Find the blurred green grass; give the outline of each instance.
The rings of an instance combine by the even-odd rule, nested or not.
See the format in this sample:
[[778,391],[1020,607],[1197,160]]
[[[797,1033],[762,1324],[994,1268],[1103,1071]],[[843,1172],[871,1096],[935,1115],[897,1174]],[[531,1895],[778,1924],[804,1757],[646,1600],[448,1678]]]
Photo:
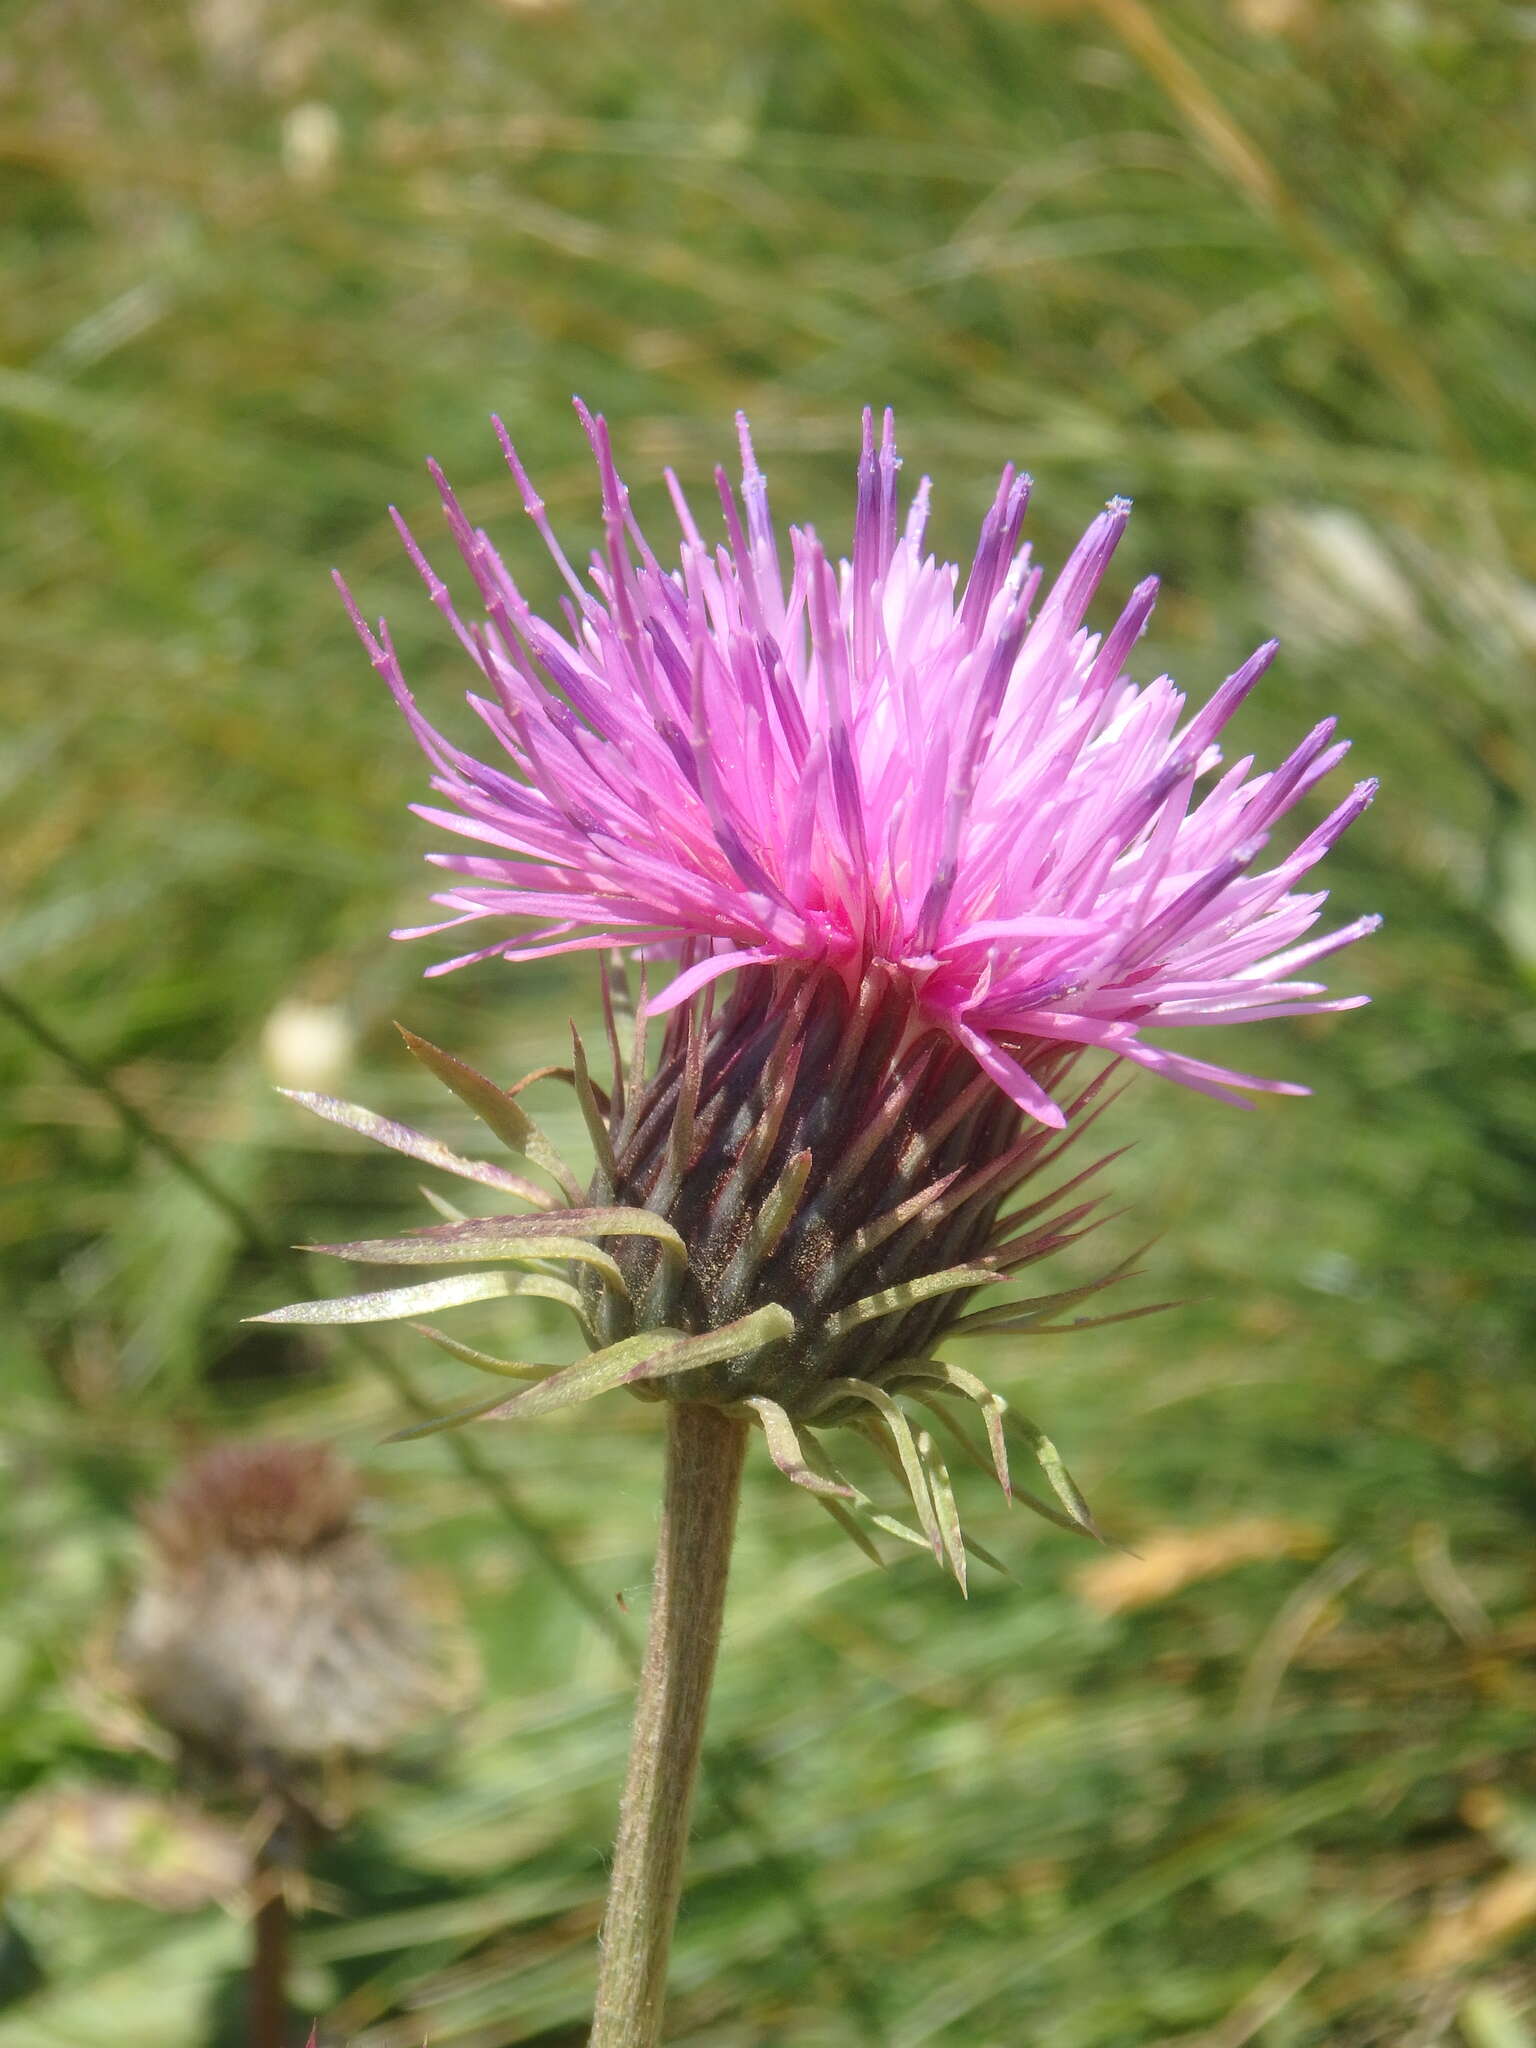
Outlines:
[[[1249,1033],[1241,1056],[1318,1092],[1244,1116],[1143,1083],[1118,1109],[1121,1250],[1160,1229],[1148,1286],[1191,1303],[1170,1316],[985,1360],[1060,1441],[1106,1523],[1142,1555],[1144,1604],[1114,1608],[1084,1552],[969,1491],[968,1521],[1024,1582],[980,1584],[968,1608],[919,1558],[875,1575],[773,1477],[753,1474],[714,1727],[714,1779],[681,1929],[674,2038],[707,2048],[884,2040],[894,2048],[1240,2048],[1536,2041],[1532,1309],[1536,895],[1533,717],[1531,11],[1513,6],[1273,0],[1054,8],[939,0],[780,0],[728,17],[690,1],[542,6],[77,1],[7,14],[0,67],[0,425],[7,478],[1,976],[281,1240],[362,1235],[416,1211],[412,1171],[304,1127],[269,1087],[302,1002],[344,1025],[341,1090],[414,1121],[430,1111],[387,1026],[392,1015],[505,1075],[540,1062],[591,993],[579,968],[417,980],[429,952],[380,938],[423,902],[418,762],[353,644],[324,573],[333,561],[392,623],[423,697],[445,708],[464,680],[382,517],[390,498],[430,533],[429,451],[514,549],[520,518],[485,419],[506,416],[570,547],[594,531],[591,483],[568,394],[608,413],[643,515],[664,459],[701,483],[745,406],[782,515],[843,527],[857,406],[894,403],[910,469],[935,473],[939,543],[958,553],[1003,458],[1036,473],[1035,544],[1051,562],[1112,491],[1141,500],[1116,576],[1167,579],[1144,659],[1203,692],[1270,629],[1288,642],[1239,738],[1266,754],[1334,711],[1385,795],[1330,863],[1336,904],[1389,922],[1336,977],[1378,997],[1363,1016]],[[0,1018],[0,1280],[5,1312],[0,1782],[162,1785],[164,1767],[115,1744],[80,1670],[132,1564],[131,1500],[199,1433],[261,1427],[332,1436],[366,1461],[401,1549],[459,1585],[489,1668],[488,1705],[392,1785],[323,1869],[333,1906],[302,1937],[299,1999],[367,2047],[579,2043],[625,1724],[624,1663],[548,1564],[550,1544],[608,1607],[642,1603],[658,1464],[654,1414],[615,1401],[607,1423],[476,1439],[524,1518],[521,1536],[440,1443],[376,1450],[400,1397],[343,1349],[242,1331],[238,1318],[291,1293],[283,1273],[47,1052]],[[178,2048],[229,2040],[240,1931],[215,1908],[188,1917],[33,1883],[3,1902],[0,2039],[9,2048]],[[437,1396],[460,1381],[402,1346],[400,1360]]]

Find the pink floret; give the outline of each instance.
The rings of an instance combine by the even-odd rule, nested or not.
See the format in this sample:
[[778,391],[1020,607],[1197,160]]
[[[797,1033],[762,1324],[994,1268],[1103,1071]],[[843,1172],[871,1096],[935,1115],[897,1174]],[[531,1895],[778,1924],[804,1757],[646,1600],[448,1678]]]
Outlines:
[[584,585],[563,554],[503,428],[497,429],[526,507],[570,591],[560,625],[534,615],[484,532],[472,527],[434,466],[451,532],[476,587],[483,617],[466,620],[397,516],[407,549],[485,686],[468,699],[496,742],[499,767],[459,751],[416,708],[383,623],[375,636],[347,598],[355,625],[434,767],[432,786],[451,808],[418,807],[422,816],[481,849],[429,857],[464,879],[433,899],[453,915],[406,938],[490,919],[536,921],[434,968],[624,945],[686,963],[649,1007],[665,1011],[730,970],[765,963],[835,970],[854,988],[871,964],[893,969],[921,1019],[952,1034],[1024,1111],[1055,1126],[1063,1114],[1027,1070],[1029,1046],[1042,1041],[1097,1047],[1226,1100],[1235,1088],[1306,1093],[1146,1043],[1142,1032],[1356,1007],[1296,973],[1376,927],[1372,916],[1310,939],[1326,897],[1296,886],[1372,798],[1362,782],[1276,866],[1258,867],[1272,829],[1348,751],[1326,720],[1273,771],[1255,772],[1251,756],[1224,768],[1217,737],[1275,654],[1265,644],[1193,716],[1166,675],[1139,686],[1124,671],[1157,596],[1148,578],[1102,638],[1083,621],[1130,514],[1117,498],[1095,520],[1047,591],[1020,537],[1030,480],[1005,469],[967,575],[923,552],[927,479],[902,520],[891,415],[878,446],[866,412],[851,561],[834,563],[811,529],[790,529],[787,574],[744,418],[740,498],[718,471],[723,536],[707,543],[669,471],[682,539],[677,567],[663,568],[633,521],[604,422],[577,406],[599,468],[605,532]]

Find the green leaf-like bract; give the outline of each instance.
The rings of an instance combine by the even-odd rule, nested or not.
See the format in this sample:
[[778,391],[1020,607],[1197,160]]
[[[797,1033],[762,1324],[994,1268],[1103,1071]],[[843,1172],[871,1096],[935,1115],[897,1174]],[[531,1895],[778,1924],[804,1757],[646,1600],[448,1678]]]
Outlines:
[[[741,1354],[793,1334],[793,1321],[784,1310],[769,1306],[718,1330],[695,1336],[669,1329],[654,1329],[607,1347],[545,1377],[527,1391],[509,1399],[495,1397],[397,1432],[391,1440],[403,1440],[433,1434],[471,1420],[528,1419],[588,1400],[621,1385],[631,1385]],[[540,1370],[498,1360],[496,1369],[512,1377]]]
[[563,1208],[536,1216],[500,1216],[424,1227],[396,1237],[304,1247],[309,1250],[366,1264],[446,1264],[495,1259],[523,1253],[544,1257],[571,1257],[571,1252],[551,1250],[552,1244],[616,1237],[643,1237],[656,1240],[677,1263],[686,1261],[686,1248],[676,1229],[663,1218],[642,1209],[628,1207]]

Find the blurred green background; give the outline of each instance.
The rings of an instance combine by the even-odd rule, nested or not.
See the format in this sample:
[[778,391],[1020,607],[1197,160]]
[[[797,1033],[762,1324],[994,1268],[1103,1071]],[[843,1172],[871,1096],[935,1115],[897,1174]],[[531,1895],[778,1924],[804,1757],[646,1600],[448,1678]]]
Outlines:
[[[941,549],[963,550],[1004,458],[1034,471],[1036,550],[1053,563],[1110,492],[1140,500],[1113,586],[1158,569],[1167,591],[1139,660],[1203,695],[1269,630],[1287,644],[1237,737],[1268,758],[1333,711],[1385,793],[1328,865],[1338,913],[1386,912],[1384,933],[1334,966],[1378,1000],[1356,1016],[1249,1028],[1241,1059],[1317,1090],[1243,1115],[1143,1080],[1112,1114],[1124,1215],[1094,1241],[1095,1261],[1162,1231],[1135,1299],[1188,1298],[1168,1316],[978,1358],[1058,1440],[1124,1553],[1093,1554],[961,1481],[968,1525],[1022,1581],[980,1575],[969,1604],[916,1553],[878,1574],[758,1458],[752,1473],[677,1965],[671,2038],[697,2047],[1117,2048],[1536,2043],[1536,1530],[1528,1236],[1536,1146],[1536,829],[1533,825],[1533,11],[1486,0],[1115,0],[1055,8],[962,0],[552,1],[250,0],[54,0],[7,9],[0,32],[0,424],[6,474],[1,982],[243,1210],[235,1220],[8,1009],[0,1015],[1,1456],[0,1781],[17,1804],[0,1884],[0,2041],[8,2048],[185,2048],[232,2040],[242,1930],[208,1884],[155,1885],[149,1857],[79,1849],[93,1799],[171,1791],[169,1766],[136,1743],[98,1668],[138,1552],[131,1506],[193,1442],[246,1430],[322,1436],[359,1458],[401,1556],[458,1589],[487,1671],[484,1703],[384,1782],[357,1829],[322,1858],[294,1996],[366,2048],[580,2044],[621,1754],[659,1477],[656,1412],[621,1400],[522,1432],[379,1449],[414,1386],[447,1402],[469,1376],[392,1331],[372,1362],[340,1342],[239,1326],[305,1284],[272,1246],[420,1221],[416,1168],[304,1121],[271,1083],[322,1085],[465,1140],[389,1029],[394,1015],[506,1079],[562,1052],[567,1014],[592,1014],[587,970],[554,964],[418,980],[433,951],[382,936],[424,914],[422,767],[334,602],[332,563],[391,621],[420,694],[446,720],[468,678],[387,528],[387,501],[436,535],[433,453],[542,599],[553,595],[486,422],[502,412],[578,558],[596,535],[593,482],[568,395],[606,410],[643,516],[667,460],[703,495],[745,406],[780,514],[846,533],[858,406],[895,404],[910,474],[934,472]],[[499,1348],[570,1343],[529,1308]],[[157,1854],[181,1872],[197,1860],[167,1812]]]

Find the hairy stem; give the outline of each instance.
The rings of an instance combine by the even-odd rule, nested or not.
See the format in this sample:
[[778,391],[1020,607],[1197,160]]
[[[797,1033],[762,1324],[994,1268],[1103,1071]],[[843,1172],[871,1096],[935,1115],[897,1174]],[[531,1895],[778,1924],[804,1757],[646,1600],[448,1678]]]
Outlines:
[[596,2006],[589,2048],[652,2048],[660,2041],[667,1964],[680,1894],[691,1806],[720,1631],[748,1425],[703,1405],[671,1405],[665,1487],[646,1654],[640,1679],[631,1749],[604,1923]]

